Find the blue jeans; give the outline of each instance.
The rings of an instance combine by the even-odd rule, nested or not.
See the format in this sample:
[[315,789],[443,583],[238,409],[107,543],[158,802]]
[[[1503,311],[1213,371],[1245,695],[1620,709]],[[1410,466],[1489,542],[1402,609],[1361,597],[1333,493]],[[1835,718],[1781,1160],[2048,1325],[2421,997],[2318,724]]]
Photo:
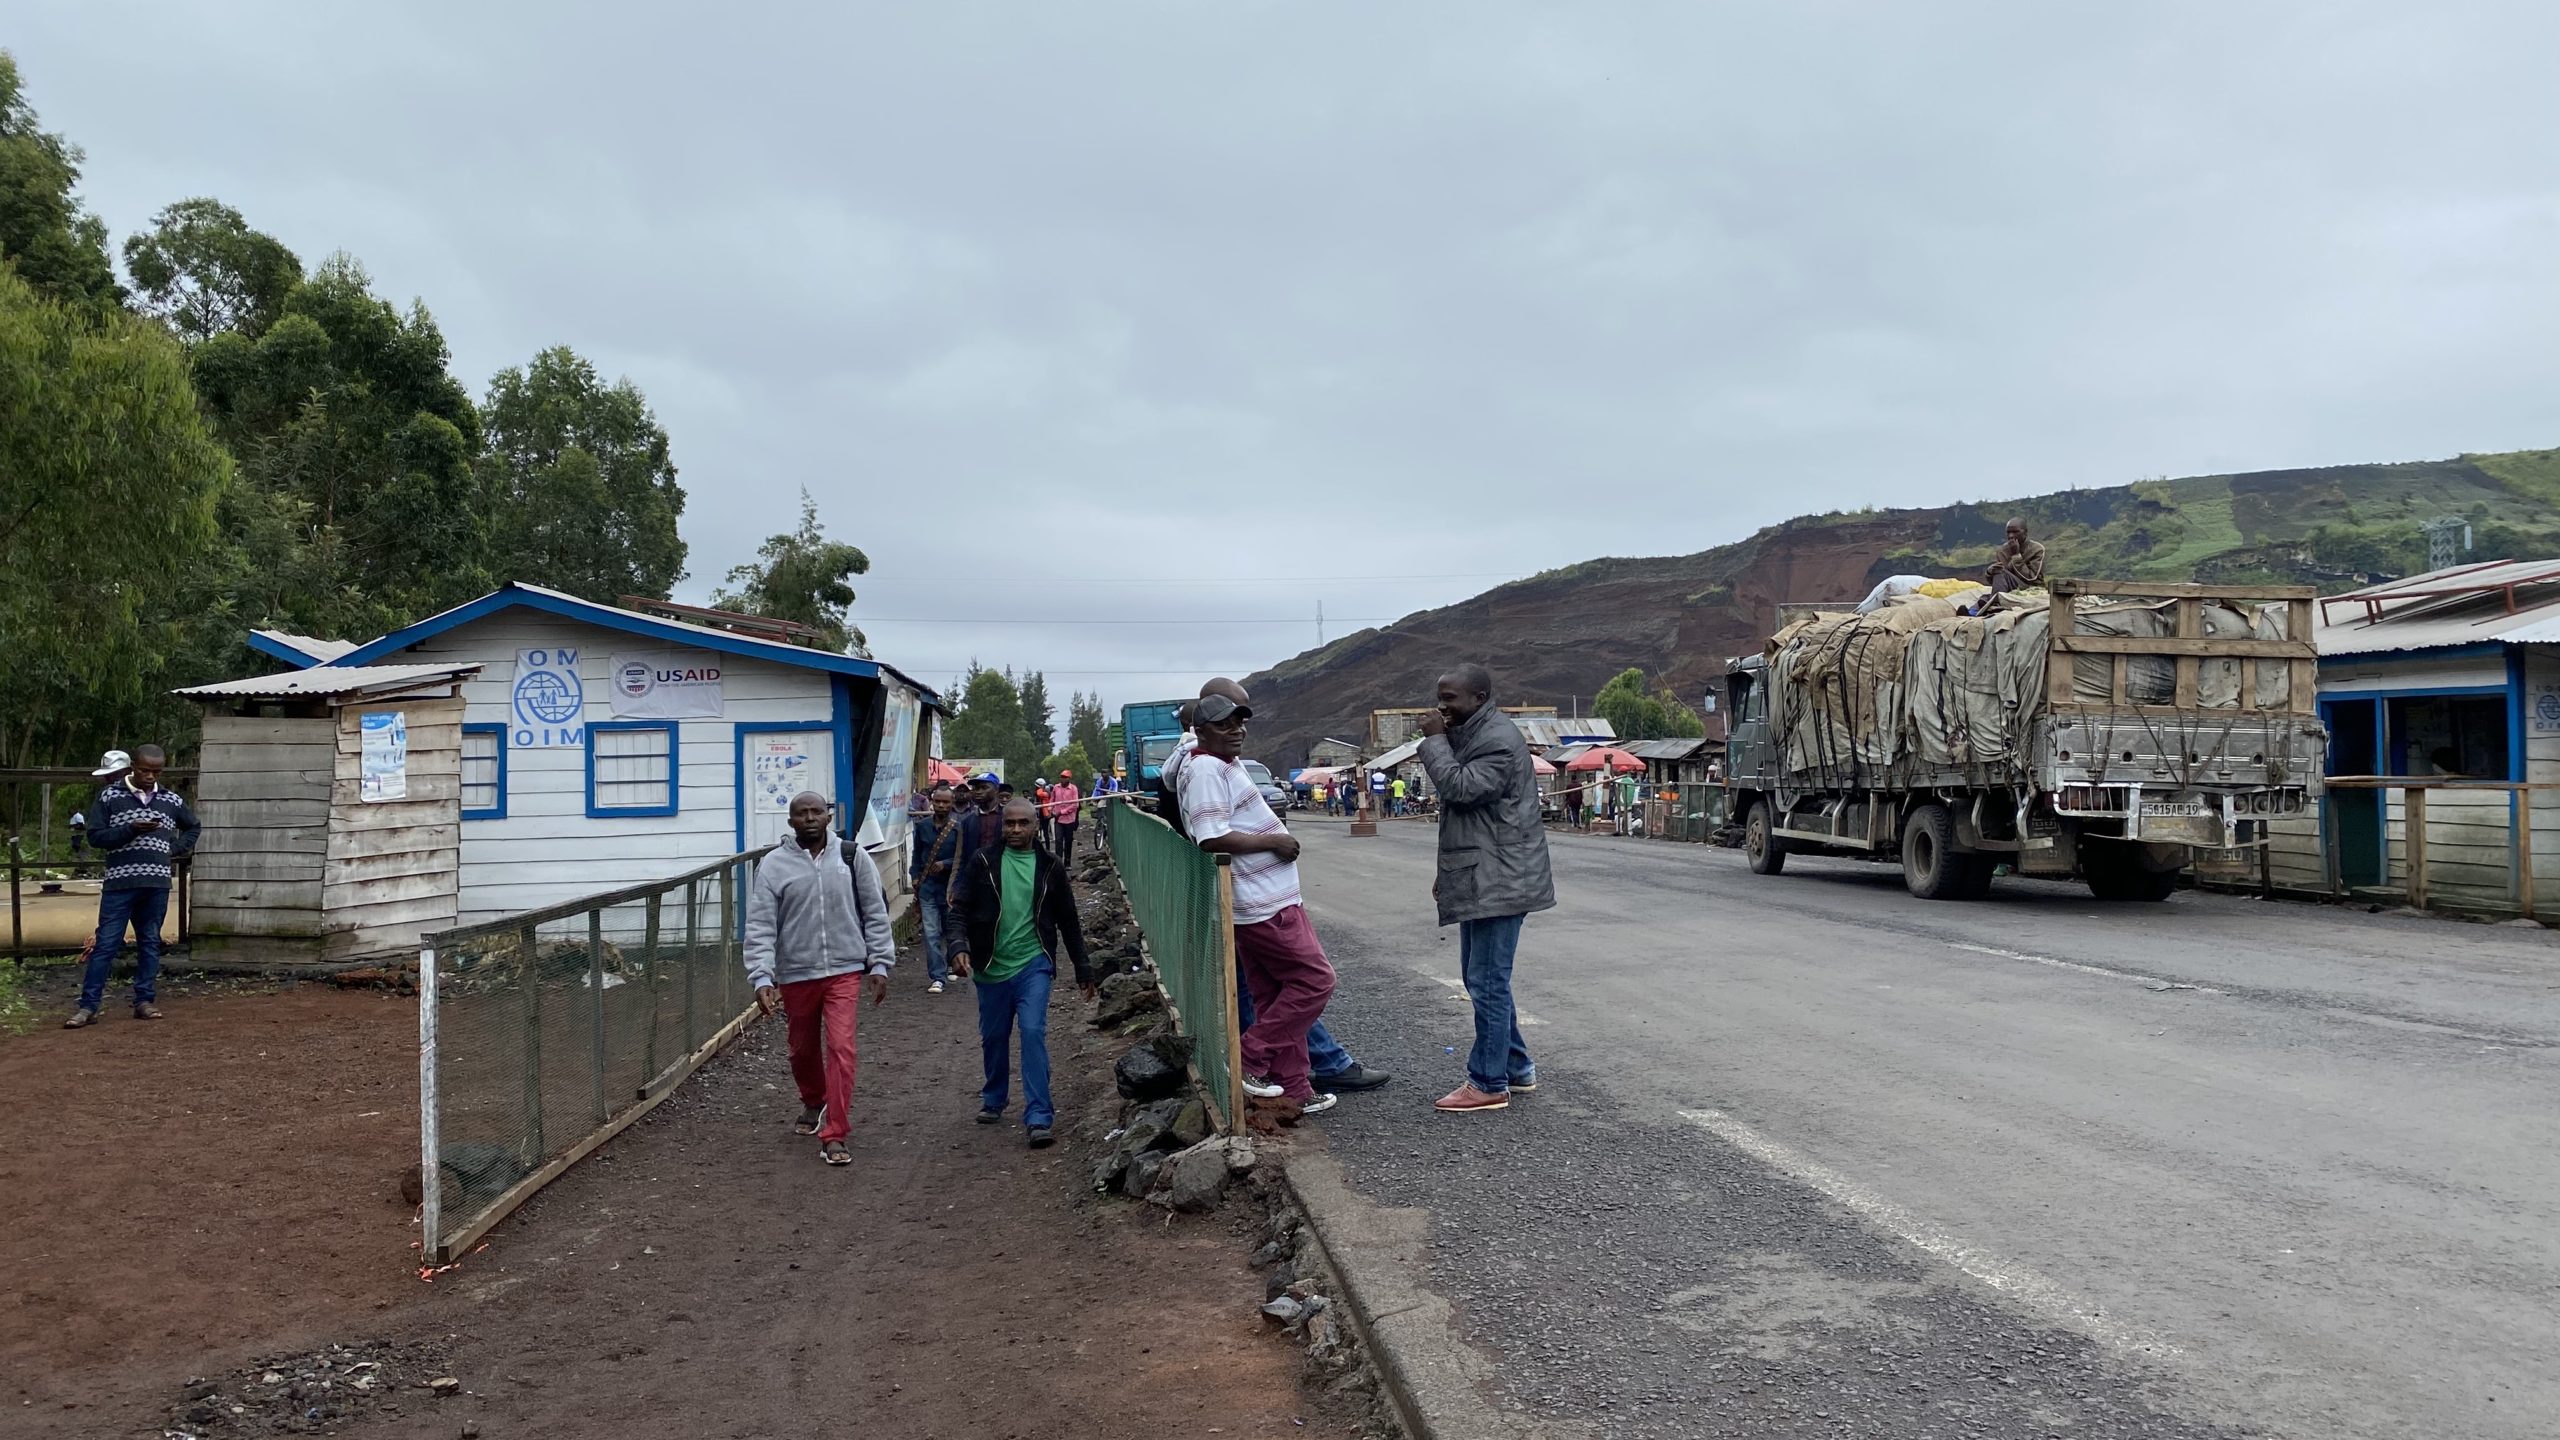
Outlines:
[[162,929],[171,894],[168,889],[122,889],[102,891],[96,941],[84,973],[78,1008],[93,1011],[100,1009],[115,960],[120,956],[128,923],[135,929],[139,964],[133,984],[133,1003],[138,1006],[154,1002],[162,949]]
[[949,974],[945,933],[948,897],[946,883],[927,881],[918,887],[917,900],[928,978],[935,983],[947,981]]
[[1511,988],[1513,965],[1525,915],[1513,915],[1460,922],[1461,967],[1465,987],[1473,1003],[1476,1037],[1467,1062],[1470,1081],[1481,1092],[1504,1095],[1513,1083],[1528,1084],[1535,1082],[1535,1068],[1521,1035]]
[[[1319,1019],[1308,1033],[1309,1066],[1311,1079],[1319,1082],[1352,1070],[1358,1064],[1348,1050],[1338,1043]],[[1254,1022],[1255,1012],[1252,1000],[1244,981],[1240,963],[1237,988],[1239,1032],[1250,1028]]]
[[984,1110],[1002,1112],[1009,1097],[1009,1040],[1018,1027],[1020,1034],[1020,1060],[1025,1098],[1024,1122],[1027,1127],[1049,1127],[1054,1120],[1046,1036],[1047,1008],[1056,971],[1053,962],[1044,956],[1010,979],[999,982],[976,981],[984,1079],[981,1100]]

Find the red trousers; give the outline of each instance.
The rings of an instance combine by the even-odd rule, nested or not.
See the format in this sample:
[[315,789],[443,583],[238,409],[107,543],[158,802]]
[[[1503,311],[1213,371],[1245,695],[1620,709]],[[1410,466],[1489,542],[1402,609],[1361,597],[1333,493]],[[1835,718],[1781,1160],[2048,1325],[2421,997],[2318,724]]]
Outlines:
[[855,972],[820,979],[787,983],[780,986],[786,1021],[790,1065],[804,1107],[824,1108],[824,1118],[816,1137],[822,1142],[845,1139],[849,1132],[849,1111],[857,1070],[856,1026],[863,974]]
[[1254,1024],[1241,1035],[1241,1053],[1247,1071],[1281,1087],[1289,1098],[1303,1102],[1315,1095],[1309,1076],[1307,1033],[1321,1017],[1335,985],[1335,974],[1302,906],[1292,905],[1266,921],[1235,926],[1236,953],[1255,1011]]

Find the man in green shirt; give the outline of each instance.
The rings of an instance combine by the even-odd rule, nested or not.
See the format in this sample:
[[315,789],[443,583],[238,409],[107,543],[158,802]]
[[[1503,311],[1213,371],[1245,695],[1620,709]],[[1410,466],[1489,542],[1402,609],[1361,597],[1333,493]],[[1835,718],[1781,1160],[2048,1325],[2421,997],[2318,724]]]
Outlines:
[[1004,807],[1002,848],[981,850],[963,866],[952,888],[951,906],[963,925],[952,972],[976,980],[984,1078],[978,1122],[987,1125],[1000,1121],[1008,1099],[1011,1038],[1018,1029],[1028,1140],[1034,1149],[1051,1144],[1054,1119],[1045,1036],[1048,1004],[1056,972],[1055,955],[1063,943],[1084,997],[1091,1001],[1097,989],[1065,867],[1052,852],[1037,843],[1039,814],[1032,802],[1016,798]]

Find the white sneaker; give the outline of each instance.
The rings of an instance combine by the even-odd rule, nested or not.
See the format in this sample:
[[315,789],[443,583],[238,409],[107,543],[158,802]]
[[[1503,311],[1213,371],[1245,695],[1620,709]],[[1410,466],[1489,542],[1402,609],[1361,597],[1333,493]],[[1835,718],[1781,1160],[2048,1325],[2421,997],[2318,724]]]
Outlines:
[[1331,1093],[1319,1093],[1302,1106],[1302,1115],[1312,1115],[1324,1112],[1336,1106],[1339,1097]]
[[934,981],[928,984],[928,994],[943,994],[946,988],[943,981]]
[[1248,1076],[1241,1081],[1242,1087],[1249,1096],[1266,1099],[1277,1098],[1284,1094],[1284,1088],[1257,1077]]

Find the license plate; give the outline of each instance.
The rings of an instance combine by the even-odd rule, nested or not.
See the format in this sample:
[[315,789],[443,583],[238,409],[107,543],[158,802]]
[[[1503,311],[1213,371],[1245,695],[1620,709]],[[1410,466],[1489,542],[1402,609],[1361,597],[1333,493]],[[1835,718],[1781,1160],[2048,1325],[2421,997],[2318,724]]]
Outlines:
[[2192,817],[2204,813],[2191,803],[2171,801],[2145,801],[2141,807],[2141,813],[2145,816],[2172,817]]

